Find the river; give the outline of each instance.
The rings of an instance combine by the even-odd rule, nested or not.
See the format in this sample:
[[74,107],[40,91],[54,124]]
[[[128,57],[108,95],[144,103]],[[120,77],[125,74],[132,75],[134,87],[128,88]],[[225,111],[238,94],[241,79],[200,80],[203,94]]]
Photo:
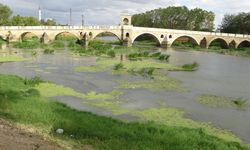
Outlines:
[[[166,92],[162,91],[156,92],[141,89],[135,90],[128,90],[122,97],[122,99],[127,99],[127,104],[123,107],[144,108],[150,108],[157,107],[158,103],[153,100],[155,99],[160,99],[165,101],[169,106],[182,109],[186,111],[188,117],[198,121],[212,122],[216,126],[225,129],[230,130],[244,141],[250,143],[250,108],[243,109],[221,108],[213,108],[196,102],[195,99],[200,95],[205,94],[209,94],[221,96],[237,97],[241,97],[248,100],[250,105],[250,59],[243,57],[229,56],[213,53],[191,51],[180,51],[173,49],[169,49],[163,52],[171,55],[170,63],[181,65],[187,63],[198,62],[200,66],[198,71],[192,72],[171,72],[169,75],[183,82],[183,86],[188,89],[188,91],[182,92]],[[65,50],[58,51],[53,55],[46,55],[41,52],[38,54],[37,58],[32,61],[4,63],[0,64],[0,72],[6,74],[13,74],[25,77],[41,76],[44,80],[48,80],[74,89],[80,92],[88,92],[92,91],[101,92],[110,92],[117,84],[115,81],[119,79],[126,78],[126,76],[114,75],[104,72],[97,73],[75,72],[74,69],[76,66],[87,65],[91,65],[95,64],[95,58],[87,57],[72,56],[66,48]],[[101,109],[83,105],[77,98],[71,97],[57,97],[56,99],[61,102],[65,103],[79,110],[90,111],[98,114],[111,116],[113,115]],[[30,52],[25,52],[24,50],[9,49],[5,50],[0,50],[0,55],[20,55],[31,58]],[[112,117],[123,119],[134,120],[138,119],[130,116],[123,115],[121,116],[114,116]]]

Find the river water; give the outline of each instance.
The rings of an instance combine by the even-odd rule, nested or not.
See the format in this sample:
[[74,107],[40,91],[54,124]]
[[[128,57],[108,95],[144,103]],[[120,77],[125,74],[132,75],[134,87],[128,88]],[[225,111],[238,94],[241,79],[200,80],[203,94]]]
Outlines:
[[[250,58],[229,56],[219,54],[190,51],[180,51],[172,49],[163,52],[171,55],[170,63],[181,65],[194,62],[194,61],[198,62],[200,66],[198,71],[192,72],[171,72],[169,75],[183,82],[183,86],[189,90],[185,92],[166,92],[162,91],[156,92],[141,89],[135,90],[127,90],[125,95],[122,96],[122,99],[127,99],[127,104],[123,107],[144,108],[149,108],[158,107],[159,104],[153,100],[158,99],[164,100],[169,106],[182,109],[188,112],[188,117],[199,121],[212,122],[215,126],[232,131],[236,135],[246,142],[250,143],[250,108],[243,109],[221,108],[213,108],[196,102],[195,99],[202,94],[209,94],[221,96],[237,97],[241,97],[248,100],[250,105]],[[76,66],[89,65],[95,64],[96,59],[91,57],[86,57],[72,56],[69,51],[66,49],[57,52],[53,55],[44,55],[41,51],[38,56],[32,61],[5,63],[0,64],[0,73],[9,74],[13,74],[25,77],[41,76],[44,80],[48,80],[74,89],[77,91],[86,93],[91,91],[102,92],[110,92],[117,84],[115,81],[120,79],[129,78],[128,76],[112,75],[106,72],[97,73],[75,72],[74,69]],[[83,105],[79,99],[72,97],[57,97],[56,99],[73,107],[80,110],[89,111],[99,114],[113,116],[113,115],[101,109]],[[5,50],[0,50],[0,55],[20,55],[31,58],[30,52],[25,52],[22,50],[9,49]],[[116,118],[131,120],[137,119],[130,116],[123,115],[121,116],[114,116]]]

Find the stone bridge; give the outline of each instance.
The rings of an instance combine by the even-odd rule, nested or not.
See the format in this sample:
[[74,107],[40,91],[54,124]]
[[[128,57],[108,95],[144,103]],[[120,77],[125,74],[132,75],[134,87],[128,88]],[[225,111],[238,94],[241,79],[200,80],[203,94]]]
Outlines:
[[157,41],[159,45],[166,48],[171,47],[173,43],[177,40],[181,38],[185,38],[190,40],[195,44],[200,46],[204,48],[208,48],[213,41],[218,41],[223,48],[236,48],[241,47],[246,45],[249,46],[250,44],[250,35],[234,34],[222,33],[193,31],[168,29],[152,28],[138,27],[132,26],[129,22],[131,18],[127,19],[126,16],[121,22],[120,26],[0,26],[0,38],[1,38],[9,42],[14,41],[22,41],[26,34],[31,33],[41,39],[41,42],[47,43],[52,41],[56,39],[59,34],[64,33],[69,33],[73,35],[86,43],[103,33],[111,33],[117,37],[124,45],[131,46],[138,37],[146,34],[151,36]]

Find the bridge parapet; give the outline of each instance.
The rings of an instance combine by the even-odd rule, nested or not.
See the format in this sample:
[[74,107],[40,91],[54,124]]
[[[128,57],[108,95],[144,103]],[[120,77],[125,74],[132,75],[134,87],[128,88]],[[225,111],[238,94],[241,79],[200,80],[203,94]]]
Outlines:
[[205,45],[205,47],[209,47],[212,42],[217,39],[224,40],[224,45],[236,45],[236,47],[241,43],[245,41],[250,42],[250,35],[238,34],[225,33],[213,32],[208,32],[196,31],[184,30],[168,29],[156,28],[138,27],[130,25],[126,25],[122,26],[0,26],[0,37],[6,40],[9,35],[12,35],[12,40],[21,40],[23,34],[31,32],[39,38],[46,34],[51,41],[55,39],[57,35],[63,32],[68,32],[74,35],[80,39],[82,34],[88,34],[91,40],[100,34],[106,32],[112,33],[117,36],[119,40],[123,41],[126,40],[126,43],[133,43],[137,37],[143,34],[150,34],[156,38],[159,44],[164,45],[171,46],[174,42],[176,40],[181,37],[188,37],[192,39],[196,44],[201,45]]

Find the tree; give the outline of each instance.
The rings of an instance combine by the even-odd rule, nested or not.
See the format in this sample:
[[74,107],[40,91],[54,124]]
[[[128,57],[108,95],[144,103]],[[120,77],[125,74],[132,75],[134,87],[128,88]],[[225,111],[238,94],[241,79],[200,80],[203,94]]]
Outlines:
[[240,13],[238,14],[226,14],[223,19],[222,22],[220,29],[221,27],[221,32],[230,33],[235,33],[246,34],[250,34],[250,13]]
[[7,6],[2,4],[0,4],[0,25],[8,25],[8,21],[12,14],[12,13],[11,9]]
[[212,31],[214,28],[214,23],[215,15],[213,12],[204,10],[197,8],[189,10],[187,7],[183,6],[181,7],[170,7],[157,9],[143,13],[134,15],[132,18],[132,23],[136,26],[152,27],[161,28],[177,29],[205,31]]
[[26,17],[18,15],[17,16],[13,16],[10,21],[10,24],[14,26],[36,26],[41,25],[40,21],[36,18],[32,17]]
[[47,21],[43,20],[41,20],[41,24],[47,26],[53,26],[57,25],[56,21],[52,19],[47,19]]

